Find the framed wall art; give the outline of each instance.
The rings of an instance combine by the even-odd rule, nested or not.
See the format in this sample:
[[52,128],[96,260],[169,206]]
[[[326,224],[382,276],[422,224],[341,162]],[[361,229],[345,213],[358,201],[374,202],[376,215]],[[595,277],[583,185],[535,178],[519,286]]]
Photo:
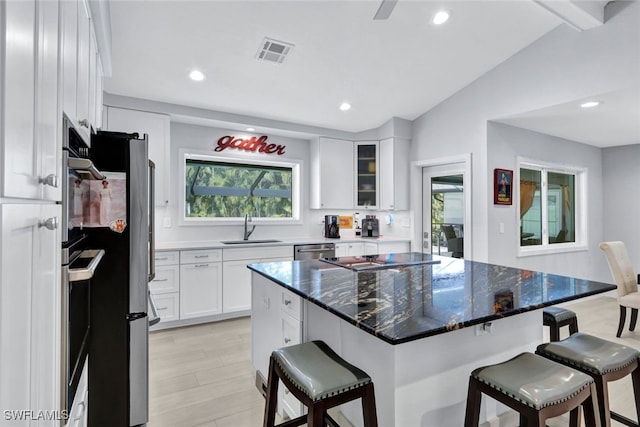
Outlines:
[[503,205],[512,205],[513,171],[504,169],[494,169],[494,204]]

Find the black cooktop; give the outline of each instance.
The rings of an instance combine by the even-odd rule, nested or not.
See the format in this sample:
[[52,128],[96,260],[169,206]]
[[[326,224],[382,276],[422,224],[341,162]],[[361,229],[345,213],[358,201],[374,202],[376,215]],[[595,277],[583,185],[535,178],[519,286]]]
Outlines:
[[408,253],[397,253],[373,255],[366,255],[360,256],[320,258],[321,261],[355,271],[373,270],[429,264],[438,264],[442,261],[433,258],[431,254],[426,254],[414,252]]

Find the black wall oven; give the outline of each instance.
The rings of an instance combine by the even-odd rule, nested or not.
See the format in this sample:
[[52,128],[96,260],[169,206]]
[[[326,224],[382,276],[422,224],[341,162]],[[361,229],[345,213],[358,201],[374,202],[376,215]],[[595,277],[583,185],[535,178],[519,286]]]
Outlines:
[[104,178],[89,159],[89,148],[76,131],[71,121],[65,115],[63,119],[62,216],[62,299],[62,329],[61,382],[62,409],[70,411],[87,356],[90,336],[90,306],[91,280],[104,254],[104,250],[87,248],[87,235],[83,225],[89,206],[85,180]]

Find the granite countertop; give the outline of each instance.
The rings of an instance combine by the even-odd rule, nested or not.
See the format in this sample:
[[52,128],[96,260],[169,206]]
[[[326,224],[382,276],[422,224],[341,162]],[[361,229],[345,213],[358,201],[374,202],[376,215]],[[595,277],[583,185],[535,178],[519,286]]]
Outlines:
[[381,242],[410,242],[410,238],[395,237],[391,236],[369,237],[362,237],[352,236],[350,237],[343,237],[339,239],[335,239],[320,237],[294,238],[274,239],[267,242],[257,239],[250,239],[245,243],[229,244],[225,244],[220,241],[182,241],[160,242],[156,243],[156,250],[207,249],[221,249],[240,248],[270,246],[289,246],[301,244],[332,243],[337,243],[370,242],[374,243]]
[[249,264],[249,268],[363,330],[391,344],[399,344],[459,329],[532,310],[613,290],[615,285],[532,271],[452,258],[433,256],[441,263],[367,271],[354,271],[318,260]]

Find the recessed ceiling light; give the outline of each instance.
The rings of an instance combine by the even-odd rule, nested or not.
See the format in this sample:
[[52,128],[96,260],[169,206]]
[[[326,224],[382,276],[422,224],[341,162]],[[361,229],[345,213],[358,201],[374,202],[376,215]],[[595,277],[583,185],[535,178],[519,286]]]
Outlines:
[[439,11],[435,14],[434,15],[432,19],[432,23],[435,25],[440,25],[449,20],[450,14],[449,12],[445,10],[440,10],[442,11]]
[[345,102],[344,102],[339,106],[340,110],[345,111],[347,111],[351,109],[351,105],[349,103]]
[[587,101],[589,102],[582,103],[580,106],[583,108],[590,108],[595,107],[601,104],[601,102],[599,101]]
[[205,77],[204,73],[198,70],[194,70],[190,72],[189,76],[192,80],[197,81],[202,81],[206,78]]
[[254,132],[255,130],[256,129],[252,127],[249,127],[245,129],[250,132]]

